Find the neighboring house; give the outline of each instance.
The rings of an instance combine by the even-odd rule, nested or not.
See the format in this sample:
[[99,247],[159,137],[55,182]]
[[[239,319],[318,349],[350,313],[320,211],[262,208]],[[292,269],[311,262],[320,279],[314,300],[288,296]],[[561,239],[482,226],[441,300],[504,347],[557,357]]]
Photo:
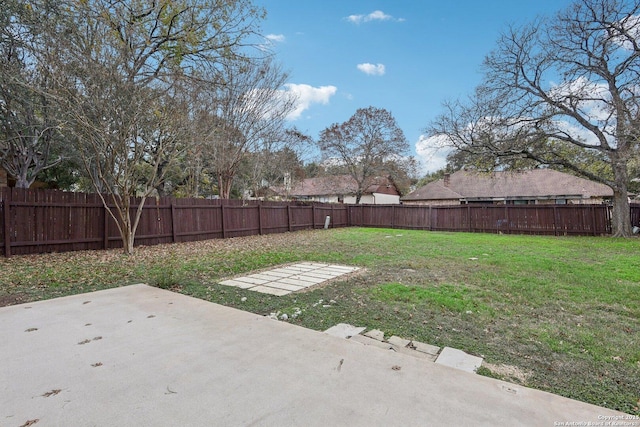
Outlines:
[[599,204],[609,200],[613,197],[613,190],[608,186],[568,174],[549,169],[535,169],[518,172],[497,172],[487,173],[468,171],[459,171],[452,174],[448,174],[442,179],[430,183],[412,192],[401,199],[404,205],[453,205],[477,203],[506,204],[522,205],[527,204]]
[[[282,197],[295,200],[314,201],[328,203],[337,203],[354,204],[356,200],[357,182],[349,175],[342,175],[340,176],[332,176],[309,178],[295,184],[291,189],[287,191],[281,188],[276,190]],[[394,183],[387,178],[375,178],[372,183],[363,193],[360,202],[362,204],[399,204],[401,195]]]

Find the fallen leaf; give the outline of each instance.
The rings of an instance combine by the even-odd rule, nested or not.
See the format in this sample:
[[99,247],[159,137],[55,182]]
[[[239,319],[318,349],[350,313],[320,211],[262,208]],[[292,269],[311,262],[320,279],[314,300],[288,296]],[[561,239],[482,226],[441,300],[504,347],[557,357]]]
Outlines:
[[56,395],[62,391],[61,389],[54,389],[50,391],[43,394],[42,397],[50,397]]

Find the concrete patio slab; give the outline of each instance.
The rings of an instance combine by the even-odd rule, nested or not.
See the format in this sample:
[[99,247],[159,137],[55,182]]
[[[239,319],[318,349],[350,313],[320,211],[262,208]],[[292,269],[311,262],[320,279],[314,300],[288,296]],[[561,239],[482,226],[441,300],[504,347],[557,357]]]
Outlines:
[[621,413],[421,360],[410,356],[380,349],[156,288],[136,285],[70,297],[0,308],[0,425],[8,427],[33,426],[356,426],[424,425],[525,426],[552,426],[561,423],[600,423],[606,417],[625,416]]
[[[304,262],[282,267],[221,281],[220,284],[280,296],[293,292],[305,289],[312,286],[318,285],[324,282],[353,272],[360,269],[357,267]],[[274,287],[278,291],[273,291]]]

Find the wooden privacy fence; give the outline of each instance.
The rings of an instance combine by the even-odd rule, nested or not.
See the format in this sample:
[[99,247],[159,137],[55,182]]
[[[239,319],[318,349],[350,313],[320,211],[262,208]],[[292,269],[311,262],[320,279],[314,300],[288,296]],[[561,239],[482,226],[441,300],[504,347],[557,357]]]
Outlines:
[[[145,202],[141,219],[135,238],[136,245],[149,245],[286,232],[324,227],[326,217],[331,216],[331,227],[363,226],[408,229],[526,234],[569,235],[605,235],[611,233],[610,207],[602,205],[476,205],[442,206],[311,204],[279,202],[246,202],[239,200],[223,200],[151,198]],[[115,221],[111,218],[98,195],[47,190],[29,190],[0,188],[0,254],[4,255],[103,249],[122,247],[122,243]],[[632,225],[640,225],[640,204],[631,207]],[[137,207],[138,200],[134,200],[132,206]]]
[[[347,209],[345,205],[283,203],[279,202],[244,202],[239,200],[175,199],[168,198],[150,198],[146,200],[135,238],[135,245],[148,245],[285,232],[324,227],[326,216],[331,216],[331,227],[347,227]],[[0,253],[6,257],[11,255],[100,249],[123,247],[116,223],[107,212],[98,194],[74,193],[50,190],[25,190],[0,187]],[[132,211],[137,208],[139,200],[132,200]]]
[[[409,229],[420,229],[436,231],[459,231],[516,234],[563,235],[605,235],[611,233],[611,222],[610,207],[604,205],[479,205],[468,204],[453,206],[421,206],[411,205],[393,206],[353,205],[349,206],[349,225],[356,225],[366,227],[385,227]],[[633,205],[632,216],[637,224],[640,211],[640,205]]]

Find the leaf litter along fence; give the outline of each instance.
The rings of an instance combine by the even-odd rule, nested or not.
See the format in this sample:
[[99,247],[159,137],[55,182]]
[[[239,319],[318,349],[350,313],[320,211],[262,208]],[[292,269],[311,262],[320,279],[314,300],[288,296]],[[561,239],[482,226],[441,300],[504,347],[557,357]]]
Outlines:
[[[432,230],[527,234],[572,235],[605,235],[611,233],[609,207],[598,205],[531,205],[523,206],[501,205],[421,206],[391,205],[355,205],[287,202],[267,202],[232,200],[180,199],[164,197],[146,199],[135,240],[137,246],[276,233],[323,228],[328,215],[331,219],[331,228],[353,226]],[[5,256],[51,252],[106,249],[122,247],[121,239],[116,225],[97,194],[74,193],[51,190],[31,190],[0,188],[0,254]],[[640,225],[640,204],[632,206],[632,225]],[[140,200],[133,200],[133,210]]]

